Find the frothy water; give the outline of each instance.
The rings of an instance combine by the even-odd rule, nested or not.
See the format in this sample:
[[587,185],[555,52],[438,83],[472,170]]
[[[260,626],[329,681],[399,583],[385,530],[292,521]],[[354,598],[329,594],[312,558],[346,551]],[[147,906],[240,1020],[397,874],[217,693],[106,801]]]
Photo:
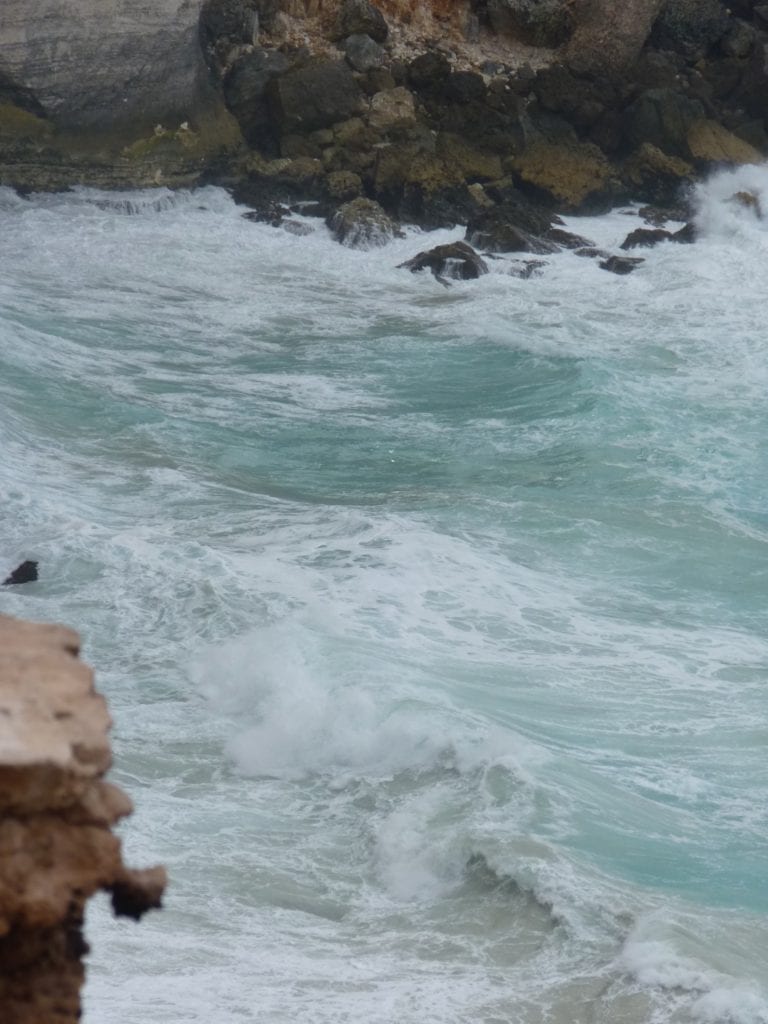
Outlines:
[[[84,190],[24,200],[0,189],[0,437],[4,566],[37,557],[42,579],[2,594],[4,612],[76,626],[115,716],[116,780],[134,795],[138,812],[122,828],[130,863],[165,862],[173,879],[164,910],[136,925],[111,919],[105,903],[91,909],[86,1019],[97,1024],[183,1024],[248,1020],[321,1024],[563,1024],[616,1021],[763,1024],[768,1020],[768,840],[766,554],[768,221],[731,197],[743,190],[768,197],[768,170],[747,168],[719,175],[700,188],[697,245],[660,244],[631,277],[614,277],[568,251],[549,258],[541,276],[519,281],[499,259],[485,278],[451,286],[395,268],[421,248],[460,237],[461,231],[418,233],[366,253],[335,245],[320,222],[306,238],[247,221],[222,190],[112,194]],[[612,249],[639,221],[632,209],[568,225]]]

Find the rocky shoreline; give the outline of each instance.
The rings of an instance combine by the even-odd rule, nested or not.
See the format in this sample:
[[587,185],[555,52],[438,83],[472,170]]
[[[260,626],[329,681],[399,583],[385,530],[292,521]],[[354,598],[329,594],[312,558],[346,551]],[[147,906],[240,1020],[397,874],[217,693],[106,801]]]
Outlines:
[[[712,168],[763,162],[768,151],[768,5],[741,0],[727,7],[717,0],[633,0],[635,24],[647,21],[641,35],[628,41],[621,15],[600,16],[606,0],[434,0],[425,4],[392,0],[213,0],[140,4],[122,46],[92,40],[100,19],[92,0],[79,0],[79,15],[19,44],[20,34],[0,28],[0,182],[22,191],[63,189],[79,183],[104,188],[222,184],[259,219],[279,226],[299,203],[326,218],[344,244],[370,244],[407,223],[429,228],[468,224],[467,241],[502,251],[540,252],[554,245],[557,213],[597,213],[628,201],[640,201],[686,221],[685,191]],[[97,77],[84,83],[75,66],[40,64],[63,40]],[[25,27],[22,0],[10,0],[9,26]],[[128,82],[121,97],[103,64],[112,55],[117,63],[111,74]],[[159,85],[164,61],[168,85]],[[126,5],[113,0],[116,15]]]

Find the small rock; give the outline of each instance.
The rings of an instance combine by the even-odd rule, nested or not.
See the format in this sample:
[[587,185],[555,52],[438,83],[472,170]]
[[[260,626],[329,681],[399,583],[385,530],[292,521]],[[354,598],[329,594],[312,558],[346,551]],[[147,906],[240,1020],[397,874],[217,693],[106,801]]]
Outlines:
[[600,262],[600,268],[618,275],[626,275],[634,271],[638,266],[644,262],[644,259],[639,257],[624,257],[613,255]]
[[344,204],[329,217],[327,223],[336,240],[348,247],[364,249],[383,246],[395,236],[403,237],[401,231],[377,202],[364,198],[358,198]]
[[755,213],[758,218],[762,219],[763,213],[759,197],[755,193],[746,191],[739,191],[732,196],[730,201],[738,205]]
[[362,191],[362,181],[359,175],[351,171],[342,170],[331,172],[326,179],[326,188],[329,198],[342,203],[347,202],[361,195]]
[[300,221],[292,220],[285,220],[281,225],[285,231],[293,235],[301,237],[314,233],[314,228],[311,226]]
[[640,247],[652,247],[664,240],[671,240],[673,236],[672,232],[659,228],[652,229],[644,228],[637,228],[627,235],[620,248],[625,251]]
[[475,250],[465,242],[459,241],[438,246],[429,250],[417,253],[413,258],[397,266],[408,269],[413,273],[426,269],[430,270],[437,280],[448,286],[446,276],[464,280],[475,279],[489,272],[487,264]]
[[332,38],[336,40],[342,39],[354,34],[364,34],[370,37],[377,43],[382,43],[386,40],[388,33],[388,28],[386,20],[380,10],[368,0],[343,0],[339,10],[336,26]]
[[593,242],[580,236],[558,227],[552,227],[547,232],[545,238],[554,243],[567,249],[576,249],[593,246]]
[[385,52],[382,47],[366,34],[352,34],[344,41],[344,49],[346,60],[355,71],[366,72],[374,68],[381,67],[385,60]]
[[597,247],[590,246],[590,247],[579,248],[573,252],[576,256],[588,258],[597,258],[605,260],[609,259],[609,253]]

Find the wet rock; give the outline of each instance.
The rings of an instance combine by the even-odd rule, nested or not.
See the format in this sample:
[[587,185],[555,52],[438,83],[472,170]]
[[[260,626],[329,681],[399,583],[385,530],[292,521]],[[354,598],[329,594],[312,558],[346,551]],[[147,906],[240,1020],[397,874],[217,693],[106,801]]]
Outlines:
[[643,228],[637,228],[628,235],[620,247],[623,250],[629,250],[640,247],[645,247],[650,248],[662,241],[673,239],[673,233],[660,228],[653,229]]
[[487,89],[485,82],[481,75],[471,71],[457,71],[450,74],[445,84],[445,97],[448,102],[462,104],[484,100]]
[[574,254],[577,256],[587,258],[598,258],[604,260],[608,260],[610,256],[606,251],[596,247],[592,246],[574,250]]
[[574,250],[579,248],[592,247],[594,243],[585,238],[558,227],[552,227],[547,231],[545,236],[546,240],[550,241],[561,247]]
[[663,152],[649,143],[644,143],[626,160],[622,168],[622,178],[628,193],[634,197],[663,206],[676,203],[682,191],[691,185],[695,178],[695,172],[691,164],[679,158]]
[[328,220],[328,225],[335,239],[348,247],[364,249],[383,246],[394,237],[403,235],[395,223],[377,202],[364,198],[357,198],[341,206]]
[[267,201],[264,205],[257,209],[245,211],[241,216],[245,219],[257,223],[264,223],[269,224],[274,227],[280,227],[291,212],[289,207],[280,203]]
[[691,244],[695,242],[698,236],[696,227],[694,222],[690,221],[677,231],[672,234],[672,241],[682,244]]
[[351,35],[367,35],[377,43],[383,43],[388,37],[388,28],[386,20],[380,10],[368,0],[343,0],[340,7],[332,36],[336,40],[343,39]]
[[448,284],[447,278],[467,280],[475,279],[489,272],[487,264],[475,250],[465,242],[457,241],[417,253],[414,257],[397,266],[409,270],[414,273],[428,268],[441,283]]
[[626,275],[634,271],[638,266],[644,262],[644,259],[640,257],[623,257],[614,255],[607,258],[599,263],[600,268],[618,275]]
[[644,206],[638,210],[638,216],[655,227],[662,227],[669,221],[687,221],[691,213],[688,203],[681,203],[677,205],[664,207],[652,205]]
[[38,561],[26,560],[10,573],[2,582],[1,586],[18,585],[36,581],[38,578]]
[[200,35],[201,43],[209,65],[215,70],[220,71],[227,65],[230,54],[237,47],[243,44],[255,45],[260,27],[268,27],[269,14],[264,18],[260,17],[258,0],[205,0],[200,11]]
[[284,74],[269,81],[266,92],[271,114],[281,133],[287,133],[295,131],[308,132],[327,127],[337,122],[350,118],[362,109],[363,94],[350,68],[345,62],[315,59],[302,66],[293,67]]
[[529,279],[535,276],[541,276],[544,268],[547,265],[545,261],[535,260],[527,260],[525,261],[512,261],[509,267],[508,273],[512,276],[522,279]]
[[281,226],[288,233],[299,237],[303,237],[314,233],[314,228],[310,225],[298,220],[288,219],[283,222]]
[[345,203],[360,196],[362,192],[362,178],[357,174],[350,171],[335,171],[327,175],[326,182],[326,191],[329,198],[335,202]]
[[521,199],[517,201],[508,199],[505,203],[480,212],[468,222],[465,238],[469,243],[482,249],[498,252],[531,252],[537,254],[548,254],[558,250],[558,245],[551,241],[546,241],[544,237],[552,228],[552,216],[549,211]]
[[382,47],[369,36],[364,34],[352,34],[344,41],[344,52],[347,61],[353,69],[359,72],[365,72],[383,65],[386,54]]
[[730,198],[731,202],[754,213],[761,220],[763,216],[763,210],[761,201],[759,196],[752,192],[746,191],[739,191]]

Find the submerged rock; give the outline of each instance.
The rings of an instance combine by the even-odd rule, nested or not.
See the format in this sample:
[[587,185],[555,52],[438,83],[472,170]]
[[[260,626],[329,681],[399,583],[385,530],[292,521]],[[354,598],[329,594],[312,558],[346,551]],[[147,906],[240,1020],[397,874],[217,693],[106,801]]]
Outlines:
[[615,255],[609,257],[599,263],[600,268],[618,275],[626,275],[634,271],[638,266],[644,262],[644,259],[640,257],[624,257]]
[[469,220],[465,237],[467,242],[480,248],[500,252],[529,252],[541,255],[557,252],[559,245],[543,237],[553,229],[553,217],[551,212],[519,198],[483,210]]
[[620,248],[626,251],[640,247],[650,248],[663,241],[669,241],[686,244],[692,243],[695,239],[695,225],[690,222],[674,233],[660,228],[651,229],[645,228],[639,228],[632,231],[625,239]]
[[373,200],[361,197],[352,200],[339,207],[329,218],[327,223],[335,239],[346,246],[353,248],[369,248],[383,246],[395,236],[403,237],[398,227],[379,204]]
[[465,242],[458,241],[438,246],[418,253],[414,257],[397,266],[409,270],[413,273],[426,269],[430,270],[437,280],[447,285],[447,277],[465,280],[475,279],[488,273],[488,266],[477,252]]

